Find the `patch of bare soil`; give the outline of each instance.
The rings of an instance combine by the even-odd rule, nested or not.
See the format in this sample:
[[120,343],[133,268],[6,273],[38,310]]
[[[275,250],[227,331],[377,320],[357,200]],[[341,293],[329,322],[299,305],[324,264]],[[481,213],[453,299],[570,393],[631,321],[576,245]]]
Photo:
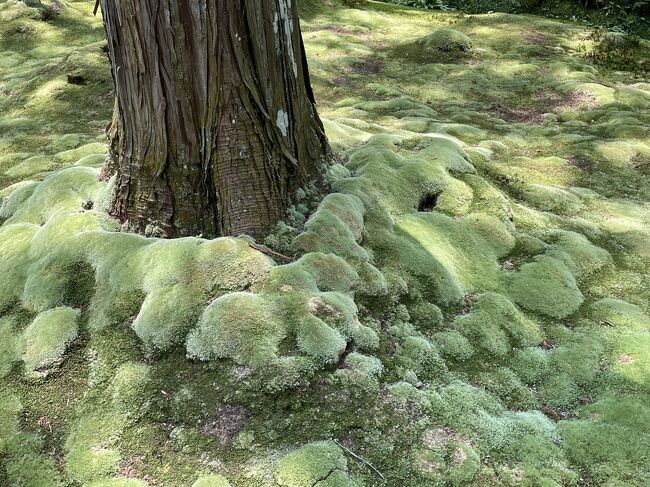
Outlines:
[[544,119],[543,114],[544,113],[533,109],[515,108],[510,108],[500,103],[495,103],[489,107],[488,112],[494,117],[502,119],[509,123],[525,123],[538,124],[542,123]]
[[509,123],[521,123],[540,124],[544,122],[544,114],[572,110],[580,111],[589,109],[596,106],[597,97],[591,93],[582,91],[573,92],[568,94],[560,94],[551,90],[539,90],[533,94],[533,105],[529,107],[510,107],[502,103],[494,103],[488,109],[488,113]]
[[595,168],[593,163],[585,158],[577,156],[571,155],[566,158],[569,163],[573,166],[588,172],[593,172]]
[[558,111],[573,110],[586,110],[597,106],[597,97],[592,93],[585,91],[578,91],[567,94],[560,94],[551,90],[539,90],[534,95],[537,102],[540,103],[540,108],[547,113]]
[[250,413],[245,407],[234,405],[223,405],[217,409],[216,413],[203,424],[202,431],[207,434],[217,439],[222,446],[228,445],[243,427],[246,421],[250,417]]
[[537,32],[533,32],[524,36],[523,39],[524,43],[528,44],[539,45],[545,45],[548,41],[548,37],[541,33]]
[[362,58],[357,61],[353,63],[350,69],[353,73],[360,74],[379,74],[384,71],[385,65],[385,60],[380,57],[369,57],[365,58]]

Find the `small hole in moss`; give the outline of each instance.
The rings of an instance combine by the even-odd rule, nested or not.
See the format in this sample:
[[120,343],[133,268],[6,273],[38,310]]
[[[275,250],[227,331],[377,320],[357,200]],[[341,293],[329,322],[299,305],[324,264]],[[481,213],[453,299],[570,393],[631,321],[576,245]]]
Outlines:
[[438,198],[438,194],[427,193],[421,200],[418,207],[418,211],[423,212],[427,212],[431,211],[436,207]]

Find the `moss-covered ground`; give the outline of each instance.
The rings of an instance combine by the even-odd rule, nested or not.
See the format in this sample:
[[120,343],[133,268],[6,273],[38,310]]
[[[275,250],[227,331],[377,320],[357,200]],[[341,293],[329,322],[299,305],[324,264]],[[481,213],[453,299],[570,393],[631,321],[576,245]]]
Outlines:
[[276,263],[242,238],[158,240],[125,233],[106,213],[111,184],[97,179],[106,151],[104,130],[111,116],[113,92],[100,19],[92,16],[94,1],[68,1],[40,11],[16,0],[0,0],[0,441],[0,485],[21,487],[266,486],[304,487],[385,486],[650,486],[650,83],[646,81],[649,45],[612,35],[594,34],[584,27],[530,16],[416,11],[370,1],[358,10],[303,1],[303,31],[319,108],[339,162],[328,170],[331,191],[311,215],[298,197],[290,219],[265,240],[266,245],[296,259]]

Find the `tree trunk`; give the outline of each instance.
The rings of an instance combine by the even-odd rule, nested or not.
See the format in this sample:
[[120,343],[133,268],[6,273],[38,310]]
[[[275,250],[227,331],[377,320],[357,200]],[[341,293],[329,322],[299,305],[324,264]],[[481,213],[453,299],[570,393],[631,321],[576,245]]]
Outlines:
[[101,0],[116,93],[115,112],[109,133],[111,146],[106,172],[117,177],[111,213],[137,231],[151,234],[154,229],[168,237],[204,234],[208,236],[247,234],[260,237],[285,215],[288,204],[297,189],[315,177],[330,151],[315,107],[300,30],[295,0]]

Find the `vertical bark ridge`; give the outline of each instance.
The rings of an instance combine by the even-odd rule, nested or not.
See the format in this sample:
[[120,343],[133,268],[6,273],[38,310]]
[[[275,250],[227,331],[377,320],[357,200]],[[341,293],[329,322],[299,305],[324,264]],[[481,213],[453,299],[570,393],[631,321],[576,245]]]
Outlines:
[[111,131],[111,159],[105,171],[116,173],[116,182],[112,213],[142,233],[156,226],[165,236],[242,234],[261,235],[284,216],[291,195],[314,175],[320,162],[329,152],[322,124],[316,112],[299,25],[295,0],[101,0],[116,88],[116,110]]

